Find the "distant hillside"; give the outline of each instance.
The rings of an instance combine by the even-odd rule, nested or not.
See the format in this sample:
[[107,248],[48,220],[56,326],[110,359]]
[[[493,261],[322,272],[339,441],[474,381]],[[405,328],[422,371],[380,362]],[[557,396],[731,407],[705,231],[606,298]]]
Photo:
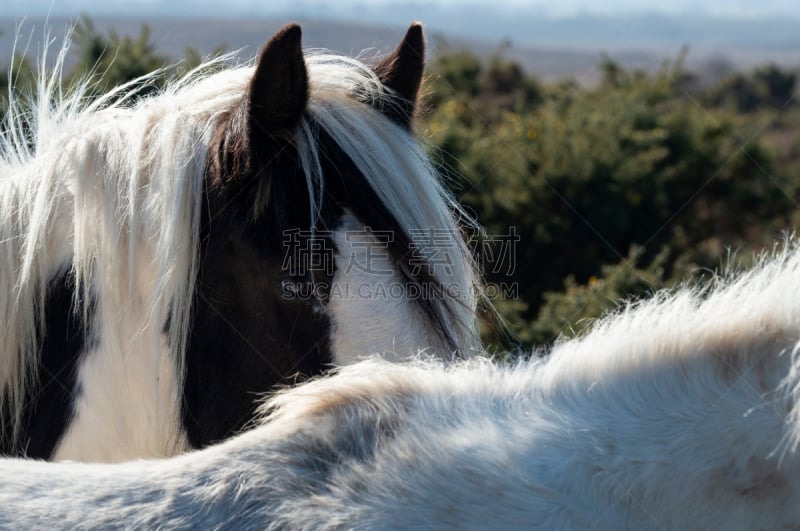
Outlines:
[[[572,77],[583,83],[592,83],[597,77],[596,66],[605,51],[624,66],[653,71],[666,59],[675,59],[683,42],[678,38],[691,35],[686,29],[678,31],[672,41],[668,38],[669,24],[662,20],[661,31],[646,42],[639,42],[630,35],[643,39],[640,28],[616,40],[617,46],[611,46],[608,40],[609,27],[592,26],[598,19],[583,20],[584,27],[593,28],[580,39],[569,40],[569,35],[578,35],[582,26],[577,19],[552,21],[552,28],[543,21],[531,23],[531,39],[511,42],[499,30],[494,40],[484,31],[474,31],[475,37],[464,37],[471,29],[467,24],[461,33],[445,33],[429,28],[428,39],[434,54],[445,47],[452,49],[467,48],[484,55],[502,51],[505,56],[519,61],[528,72],[546,79]],[[151,27],[153,40],[159,51],[177,59],[183,56],[185,47],[192,46],[206,54],[222,43],[230,50],[241,50],[240,55],[244,58],[252,57],[271,34],[291,19],[234,19],[162,17],[104,17],[92,18],[98,31],[104,32],[112,28],[121,34],[137,35],[145,22]],[[405,25],[365,24],[301,18],[305,46],[322,47],[348,54],[356,54],[366,49],[372,49],[371,53],[383,52],[393,47],[402,34]],[[799,47],[745,43],[720,50],[711,46],[711,38],[706,38],[689,56],[686,66],[705,74],[717,74],[731,69],[746,68],[771,60],[783,65],[794,66],[800,65]],[[28,48],[29,54],[38,55],[41,51],[43,19],[31,18],[24,21],[17,43],[18,50]],[[4,68],[11,55],[18,21],[0,18],[0,67]],[[58,42],[71,23],[65,18],[50,18],[49,25]],[[555,44],[529,44],[533,42],[551,42]],[[436,21],[438,14],[432,11],[432,18]],[[723,34],[733,39],[728,29]],[[559,28],[564,32],[557,39]]]

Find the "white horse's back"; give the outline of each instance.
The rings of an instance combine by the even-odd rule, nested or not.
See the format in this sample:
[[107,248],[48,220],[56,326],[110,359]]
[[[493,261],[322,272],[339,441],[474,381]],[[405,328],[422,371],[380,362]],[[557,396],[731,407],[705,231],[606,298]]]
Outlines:
[[800,253],[793,249],[759,265],[755,272],[721,282],[709,293],[685,290],[628,308],[602,321],[585,337],[558,345],[548,359],[505,366],[477,359],[449,365],[423,361],[400,365],[370,359],[278,395],[266,404],[263,424],[224,444],[169,460],[109,465],[48,464],[11,460],[1,462],[0,525],[215,527],[405,529],[415,527],[482,529],[520,528],[563,529],[780,529],[800,526],[800,460],[797,453],[800,431],[796,407],[800,386]]

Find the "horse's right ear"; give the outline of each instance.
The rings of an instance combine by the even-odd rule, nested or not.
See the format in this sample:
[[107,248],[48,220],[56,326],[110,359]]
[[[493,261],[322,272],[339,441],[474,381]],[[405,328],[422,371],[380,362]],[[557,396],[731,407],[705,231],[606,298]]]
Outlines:
[[248,131],[251,143],[251,149],[259,149],[252,144],[255,139],[266,137],[281,137],[297,125],[308,103],[309,95],[307,71],[301,45],[302,29],[296,24],[290,24],[278,31],[263,48],[259,56],[255,72],[248,89]]

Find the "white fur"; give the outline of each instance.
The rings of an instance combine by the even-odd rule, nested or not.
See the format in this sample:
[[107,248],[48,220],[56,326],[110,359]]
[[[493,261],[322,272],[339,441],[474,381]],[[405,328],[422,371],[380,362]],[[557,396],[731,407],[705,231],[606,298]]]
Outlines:
[[548,359],[501,366],[480,358],[449,365],[428,360],[396,365],[380,360],[366,360],[278,395],[264,405],[263,424],[219,446],[166,460],[107,465],[49,464],[17,460],[0,460],[0,527],[65,527],[331,529],[698,529],[790,529],[800,527],[800,420],[797,408],[800,389],[800,250],[794,248],[760,264],[754,272],[718,282],[710,294],[687,288],[634,305],[600,321],[586,336],[557,345]]
[[[0,387],[0,406],[14,413],[0,425],[3,432],[17,436],[26,393],[37,377],[36,363],[47,282],[59,271],[71,265],[77,274],[76,307],[87,317],[94,299],[98,307],[88,333],[99,341],[85,354],[77,375],[82,394],[74,407],[75,417],[55,456],[62,459],[120,460],[148,456],[171,455],[186,448],[179,408],[184,355],[197,263],[199,214],[206,152],[218,118],[241,100],[254,69],[248,66],[210,73],[219,64],[211,61],[154,96],[129,107],[121,88],[86,105],[90,84],[83,84],[71,95],[63,95],[56,75],[41,78],[39,93],[28,103],[12,97],[4,134],[0,138]],[[455,229],[452,210],[459,211],[441,188],[420,144],[374,109],[355,100],[386,98],[385,92],[370,69],[356,61],[318,53],[307,58],[312,93],[308,114],[340,144],[403,226],[410,228],[451,227],[459,261],[448,280],[464,288],[459,313],[448,322],[454,337],[464,338],[465,350],[475,343],[473,264]],[[323,181],[317,159],[317,133],[305,117],[295,140],[308,175],[312,197],[321,198]],[[439,337],[415,334],[420,349],[437,342]],[[390,322],[395,312],[386,310],[383,322]],[[161,331],[165,322],[171,323],[165,338]],[[359,354],[372,353],[371,345]]]
[[[372,250],[353,239],[348,240],[348,234],[363,234],[363,226],[350,215],[346,215],[343,223],[334,233],[333,240],[337,250],[336,259],[338,266],[332,282],[328,307],[332,327],[331,336],[334,360],[337,365],[348,365],[372,355],[379,355],[389,360],[398,361],[416,357],[421,347],[419,337],[436,338],[437,334],[420,308],[408,302],[407,288],[381,243],[372,239]],[[429,354],[436,354],[446,359],[454,356],[441,341],[435,339],[424,346]]]

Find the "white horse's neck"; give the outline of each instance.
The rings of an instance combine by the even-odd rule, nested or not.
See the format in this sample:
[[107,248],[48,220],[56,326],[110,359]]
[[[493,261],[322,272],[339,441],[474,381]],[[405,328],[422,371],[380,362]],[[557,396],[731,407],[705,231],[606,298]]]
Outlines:
[[335,528],[404,529],[418,527],[481,529],[612,529],[661,527],[675,529],[780,529],[800,523],[800,506],[796,502],[800,464],[792,442],[797,440],[798,423],[793,413],[800,363],[779,344],[762,352],[760,370],[746,372],[732,384],[716,370],[714,355],[697,350],[680,361],[643,363],[631,371],[625,365],[598,375],[594,383],[560,370],[557,360],[502,368],[479,360],[448,366],[433,363],[395,364],[372,360],[344,368],[340,374],[288,390],[266,406],[273,410],[266,424],[218,446],[167,460],[106,465],[52,464],[0,459],[0,527],[145,527]]

